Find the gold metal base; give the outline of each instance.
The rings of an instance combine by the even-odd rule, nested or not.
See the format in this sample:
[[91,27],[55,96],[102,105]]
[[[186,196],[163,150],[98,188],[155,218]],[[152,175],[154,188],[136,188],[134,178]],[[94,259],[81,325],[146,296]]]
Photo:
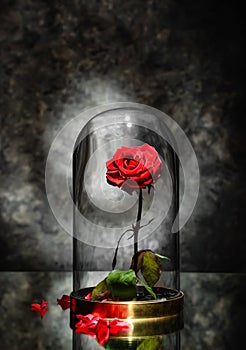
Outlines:
[[[70,325],[73,330],[77,321],[76,314],[90,314],[97,315],[104,318],[109,319],[117,318],[126,320],[133,324],[133,329],[126,333],[117,335],[117,337],[142,337],[146,335],[150,336],[159,335],[175,332],[183,328],[183,307],[184,295],[182,291],[177,291],[170,289],[157,287],[155,290],[164,295],[174,295],[169,297],[155,300],[133,301],[119,301],[97,302],[84,299],[85,295],[92,291],[93,287],[89,288],[85,288],[77,292],[71,292],[71,312]],[[142,287],[137,288],[142,289]]]

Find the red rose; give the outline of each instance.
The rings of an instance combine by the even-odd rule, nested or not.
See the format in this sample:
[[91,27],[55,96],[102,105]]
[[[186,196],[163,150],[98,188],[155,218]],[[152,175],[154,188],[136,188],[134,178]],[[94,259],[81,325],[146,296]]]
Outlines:
[[126,147],[124,146],[118,149],[111,160],[107,161],[106,165],[107,169],[106,177],[108,183],[114,186],[118,186],[127,192],[131,194],[135,190],[139,188],[143,189],[150,185],[155,183],[161,174],[162,167],[162,163],[157,152],[154,147],[147,144],[143,144],[142,146],[130,147]]

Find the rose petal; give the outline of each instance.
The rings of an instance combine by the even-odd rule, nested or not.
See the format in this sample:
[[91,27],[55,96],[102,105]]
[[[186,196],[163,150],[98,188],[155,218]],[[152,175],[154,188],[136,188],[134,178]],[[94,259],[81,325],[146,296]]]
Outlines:
[[98,323],[96,332],[98,341],[99,344],[102,345],[108,340],[109,336],[109,321],[106,320],[101,318]]
[[80,320],[78,323],[76,323],[75,327],[85,327],[89,329],[90,330],[95,330],[97,326],[98,322],[100,318],[91,314],[85,315],[86,316],[82,315],[79,314],[75,316]]
[[48,310],[48,308],[46,307],[48,304],[48,302],[45,302],[43,299],[40,304],[36,303],[31,304],[31,311],[40,313],[41,320],[43,318],[45,314]]
[[40,304],[31,304],[31,310],[35,312],[39,312],[41,308]]
[[47,306],[48,304],[48,302],[46,302],[43,300],[42,299],[40,306],[41,304],[41,308]]
[[60,305],[63,310],[65,310],[69,308],[70,308],[70,296],[68,295],[63,295],[61,299],[57,299],[57,304]]
[[81,333],[86,334],[94,338],[96,338],[96,334],[92,331],[85,327],[78,327],[80,328],[76,328],[75,333]]
[[121,187],[125,180],[120,178],[115,178],[109,175],[107,175],[107,182],[111,184],[112,185],[116,186]]
[[48,310],[48,308],[44,307],[46,308],[41,308],[40,313],[41,319],[42,319]]
[[132,325],[129,323],[124,321],[120,321],[120,320],[116,318],[110,322],[110,335],[117,335],[119,332],[128,331],[132,329]]
[[84,299],[87,300],[91,300],[92,296],[92,292],[89,292],[85,297]]

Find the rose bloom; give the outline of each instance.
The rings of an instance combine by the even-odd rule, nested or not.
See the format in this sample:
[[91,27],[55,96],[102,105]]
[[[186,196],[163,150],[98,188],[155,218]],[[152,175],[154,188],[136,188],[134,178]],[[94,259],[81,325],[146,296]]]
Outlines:
[[135,190],[139,189],[143,189],[150,186],[152,184],[154,184],[161,175],[162,163],[157,152],[154,147],[147,144],[143,144],[142,146],[131,147],[127,147],[123,146],[117,150],[112,159],[108,160],[106,163],[107,168],[106,177],[107,181],[110,185],[117,186],[121,188],[130,194]]

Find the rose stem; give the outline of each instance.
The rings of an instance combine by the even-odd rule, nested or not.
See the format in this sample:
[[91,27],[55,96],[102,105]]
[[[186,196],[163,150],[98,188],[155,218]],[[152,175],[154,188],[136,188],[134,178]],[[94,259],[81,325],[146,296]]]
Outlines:
[[[136,224],[134,228],[134,257],[138,251],[138,234],[140,227],[141,218],[142,210],[142,203],[143,201],[142,190],[140,187],[139,192],[138,210]],[[137,259],[135,259],[134,269],[136,272],[137,268]]]

